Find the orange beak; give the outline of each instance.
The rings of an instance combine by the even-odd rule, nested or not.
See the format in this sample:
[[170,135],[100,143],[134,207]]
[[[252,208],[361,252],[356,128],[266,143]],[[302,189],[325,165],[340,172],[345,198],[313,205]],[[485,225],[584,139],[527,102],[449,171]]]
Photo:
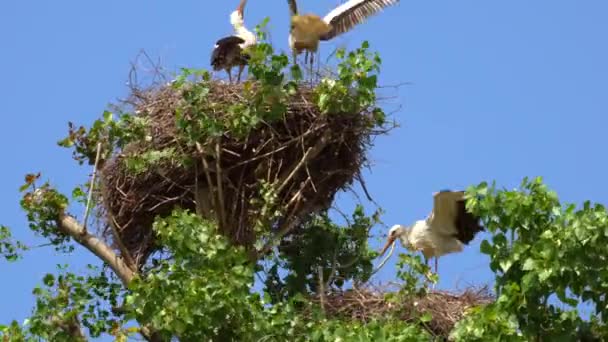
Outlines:
[[242,18],[244,15],[243,16],[244,9],[246,2],[246,0],[241,0],[241,1],[238,7],[237,6],[237,10]]
[[381,251],[379,255],[379,257],[383,256],[386,252],[386,251],[391,245],[395,243],[396,238],[394,235],[393,237],[389,237],[386,243]]

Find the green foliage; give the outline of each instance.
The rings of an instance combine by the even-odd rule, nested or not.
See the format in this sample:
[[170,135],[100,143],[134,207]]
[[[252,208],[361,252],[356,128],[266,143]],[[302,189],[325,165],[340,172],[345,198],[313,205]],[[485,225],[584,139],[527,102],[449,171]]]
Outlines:
[[69,132],[68,136],[58,142],[60,146],[74,149],[73,154],[74,159],[81,164],[88,160],[89,165],[94,165],[97,152],[97,144],[101,143],[101,159],[104,160],[110,157],[113,152],[118,148],[122,148],[132,141],[150,141],[151,137],[148,132],[149,120],[144,116],[138,116],[125,113],[121,113],[116,119],[113,113],[105,110],[101,119],[96,120],[88,130],[82,126],[77,128],[73,123],[69,123]]
[[171,216],[157,221],[154,228],[160,239],[172,255],[172,259],[163,261],[144,278],[132,285],[133,294],[128,297],[127,304],[132,308],[134,316],[140,323],[149,323],[166,336],[176,335],[187,341],[202,340],[210,338],[227,341],[235,339],[246,328],[238,322],[251,321],[252,299],[249,289],[253,281],[253,271],[243,250],[230,246],[226,239],[216,233],[214,225],[193,214],[182,211],[175,211]]
[[407,322],[395,321],[373,321],[366,324],[358,322],[348,322],[336,320],[331,320],[326,322],[311,333],[309,341],[371,341],[402,342],[430,341],[430,336],[415,325]]
[[20,187],[20,190],[25,193],[21,201],[21,207],[26,212],[30,229],[43,237],[48,238],[50,242],[59,251],[69,252],[73,250],[73,246],[68,245],[69,237],[57,229],[57,221],[68,205],[68,199],[56,190],[47,182],[40,187],[36,187],[35,183],[41,175],[39,173],[26,175],[24,185]]
[[[322,269],[325,288],[333,287],[342,288],[347,281],[364,282],[370,278],[373,267],[372,261],[378,253],[368,248],[368,238],[370,229],[379,222],[379,211],[369,217],[365,215],[363,207],[357,206],[346,226],[342,226],[335,223],[325,214],[316,216],[299,232],[292,237],[289,242],[285,241],[279,248],[279,253],[274,263],[267,272],[266,289],[272,296],[275,301],[284,300],[298,294],[314,293],[318,291],[319,279],[318,268]],[[278,273],[279,267],[288,271],[283,280]]]
[[[377,76],[380,71],[381,59],[377,53],[373,54],[368,51],[369,43],[365,40],[361,46],[355,50],[348,53],[342,48],[337,51],[336,56],[340,61],[338,65],[338,76],[336,79],[328,78],[324,78],[315,90],[317,104],[323,113],[357,113],[365,109],[372,108],[376,103]],[[383,112],[380,108],[373,108],[373,125],[383,126],[385,122],[385,116]]]
[[408,297],[411,296],[421,296],[426,294],[428,289],[426,282],[421,282],[421,279],[425,279],[432,283],[436,283],[438,280],[437,274],[432,273],[429,266],[426,265],[422,260],[420,255],[405,254],[401,253],[399,256],[399,260],[397,263],[397,278],[403,281],[403,283],[399,293]]
[[[485,319],[492,321],[498,319],[504,322],[505,317],[511,323],[516,316],[517,328],[527,338],[539,338],[550,340],[571,340],[593,331],[605,335],[607,329],[599,317],[607,317],[608,303],[605,295],[608,291],[608,272],[601,261],[608,259],[608,214],[602,205],[585,202],[582,208],[577,210],[574,205],[561,205],[555,192],[549,190],[540,177],[529,181],[526,177],[518,190],[499,190],[484,183],[469,189],[467,207],[481,217],[488,230],[493,233],[492,241],[483,241],[481,251],[491,257],[490,267],[496,274],[496,290],[499,296],[496,302],[477,314],[480,319],[464,322],[458,333],[477,329],[475,336],[496,336],[495,327],[486,331],[478,331],[483,326],[491,326]],[[583,321],[576,308],[581,302],[592,303],[595,307],[590,323]],[[514,327],[509,322],[504,331],[508,336],[513,336]],[[556,296],[562,305],[557,306],[549,302],[551,296]]]
[[[174,211],[170,217],[156,221],[155,230],[173,257],[169,260],[163,261],[145,277],[131,285],[132,294],[127,297],[127,306],[132,312],[132,317],[144,324],[150,324],[160,331],[164,337],[177,336],[184,341],[249,341],[266,340],[273,341],[291,339],[298,341],[330,341],[356,339],[362,341],[428,341],[428,335],[415,325],[399,321],[380,321],[364,324],[357,322],[324,319],[321,312],[299,295],[270,306],[251,290],[253,279],[253,267],[243,250],[229,245],[225,238],[217,234],[215,225],[185,211]],[[369,223],[360,210],[355,213],[358,227],[346,228],[365,236]],[[350,238],[346,235],[340,237],[346,243]],[[369,266],[362,272],[370,272]],[[304,310],[311,313],[303,316]]]
[[[34,289],[33,293],[36,297],[36,304],[31,317],[26,320],[21,327],[15,321],[9,327],[0,327],[1,337],[9,338],[10,341],[36,341],[40,338],[51,341],[87,341],[85,333],[92,337],[97,337],[104,333],[112,333],[125,323],[107,308],[117,305],[118,298],[123,291],[122,286],[111,281],[103,270],[98,275],[83,277],[65,271],[63,267],[60,267],[60,274],[56,276],[48,273],[43,280],[43,285]],[[89,265],[90,271],[97,271],[95,267]],[[86,332],[81,329],[86,327]]]
[[128,170],[134,175],[139,175],[149,170],[155,166],[161,165],[164,163],[176,163],[180,161],[180,157],[175,148],[172,147],[161,150],[151,150],[131,155],[124,159]]
[[17,261],[20,257],[20,253],[29,249],[22,242],[13,240],[11,231],[8,227],[4,226],[0,226],[0,254],[8,261]]

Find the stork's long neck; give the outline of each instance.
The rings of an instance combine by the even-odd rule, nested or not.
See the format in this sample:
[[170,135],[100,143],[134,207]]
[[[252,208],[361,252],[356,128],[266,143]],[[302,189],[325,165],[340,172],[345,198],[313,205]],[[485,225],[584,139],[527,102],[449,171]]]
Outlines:
[[235,31],[237,35],[245,40],[245,42],[242,46],[248,46],[253,45],[255,44],[257,40],[255,34],[250,31],[243,26],[239,27],[235,27]]
[[237,10],[231,14],[231,23],[234,29],[236,35],[245,40],[246,41],[242,44],[242,48],[243,47],[252,45],[256,43],[256,38],[255,34],[250,31],[245,27],[244,20],[241,13]]
[[403,227],[398,237],[399,237],[402,246],[407,247],[409,244],[409,239],[411,232],[411,228],[409,227]]

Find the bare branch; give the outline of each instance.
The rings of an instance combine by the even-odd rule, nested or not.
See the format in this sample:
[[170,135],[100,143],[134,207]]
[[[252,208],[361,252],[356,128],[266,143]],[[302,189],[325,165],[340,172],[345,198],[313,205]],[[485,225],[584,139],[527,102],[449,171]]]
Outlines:
[[377,206],[379,205],[374,201],[369,192],[364,181],[362,176],[360,172],[358,172],[356,176],[356,177],[360,184],[368,200]]
[[320,299],[321,308],[325,314],[325,301],[326,303],[325,296],[325,285],[323,277],[323,268],[322,266],[318,266],[317,268],[319,285],[318,292]]
[[221,163],[221,136],[216,143],[215,147],[216,157],[216,174],[217,188],[218,192],[217,195],[219,203],[219,210],[218,214],[219,216],[219,220],[224,228],[226,227],[226,221],[225,208],[223,186],[222,174]]
[[308,149],[300,161],[285,178],[282,180],[281,184],[277,190],[277,193],[280,193],[289,182],[302,167],[310,160],[314,158],[326,147],[328,140],[330,136],[330,132],[326,131],[315,145],[309,148]]
[[93,171],[89,187],[89,191],[82,226],[84,232],[86,232],[86,228],[88,217],[90,212],[90,208],[95,182],[98,166],[99,161],[101,153],[101,142],[98,142],[97,145],[96,157]]
[[117,255],[106,243],[95,236],[87,232],[84,227],[77,222],[73,217],[62,213],[61,212],[57,221],[59,229],[64,233],[70,236],[80,244],[89,250],[107,264],[121,280],[126,287],[134,277],[135,274],[124,261],[121,257]]
[[[219,210],[219,206],[214,195],[214,188],[209,170],[209,165],[205,157],[204,151],[201,144],[197,142],[196,145],[197,151],[201,154],[201,158],[202,164],[207,181],[211,200],[211,203],[214,208],[216,216],[219,216],[220,212]],[[218,218],[219,231],[223,231],[223,227],[222,223]]]
[[123,229],[118,223],[114,217],[114,216],[110,214],[111,220],[110,225],[115,243],[116,243],[121,253],[121,255],[125,260],[126,264],[128,265],[131,270],[135,272],[137,270],[137,266],[135,262],[127,248],[123,242],[119,234],[118,228]]

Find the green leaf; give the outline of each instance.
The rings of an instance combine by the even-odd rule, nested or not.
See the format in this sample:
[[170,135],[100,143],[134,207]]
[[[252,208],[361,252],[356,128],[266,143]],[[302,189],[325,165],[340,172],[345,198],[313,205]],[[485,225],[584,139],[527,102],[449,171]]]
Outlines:
[[420,321],[424,323],[427,323],[431,321],[432,319],[432,314],[428,312],[426,312],[420,317]]
[[480,249],[481,253],[491,255],[493,252],[493,248],[491,244],[486,240],[483,240],[480,246]]
[[525,271],[530,271],[536,269],[537,265],[536,261],[534,259],[530,258],[529,258],[525,260],[525,261],[522,268]]
[[46,274],[43,279],[43,282],[46,286],[50,287],[54,286],[55,280],[55,278],[53,274]]

